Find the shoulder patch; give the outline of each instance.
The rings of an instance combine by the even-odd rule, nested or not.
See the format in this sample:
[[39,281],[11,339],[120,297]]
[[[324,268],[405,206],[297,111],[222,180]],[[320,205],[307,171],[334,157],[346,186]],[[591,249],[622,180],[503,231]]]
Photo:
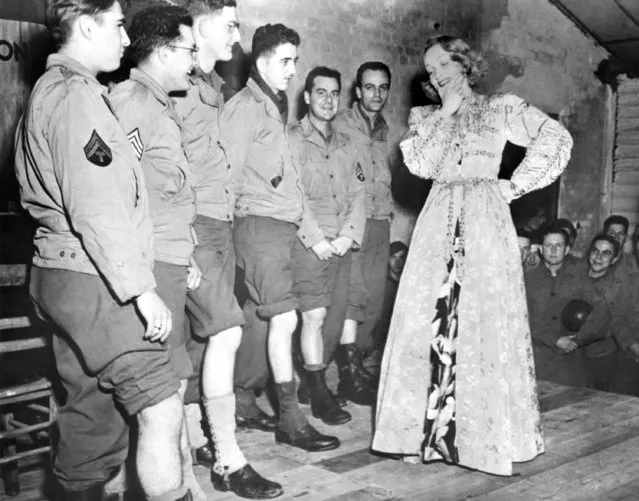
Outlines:
[[137,157],[138,161],[141,159],[143,152],[144,146],[141,140],[139,129],[135,127],[135,129],[128,133],[127,137],[135,152]]
[[103,167],[110,165],[112,158],[112,152],[109,147],[99,135],[95,129],[94,129],[90,138],[86,145],[84,147],[85,156],[90,162],[98,166]]
[[363,169],[359,161],[356,163],[355,172],[356,177],[360,182],[364,182],[365,180]]

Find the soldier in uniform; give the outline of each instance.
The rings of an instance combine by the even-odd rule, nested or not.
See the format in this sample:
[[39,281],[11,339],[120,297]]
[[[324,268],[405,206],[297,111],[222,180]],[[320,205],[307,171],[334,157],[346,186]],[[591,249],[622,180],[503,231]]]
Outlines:
[[340,343],[336,355],[340,377],[339,394],[350,400],[363,405],[372,405],[375,401],[376,379],[361,365],[362,351],[369,351],[374,347],[373,333],[383,311],[384,291],[387,278],[390,243],[390,222],[394,205],[391,190],[391,176],[388,140],[389,129],[382,112],[388,98],[391,81],[391,72],[386,64],[379,62],[366,62],[358,68],[355,87],[357,99],[351,108],[338,113],[334,123],[335,129],[348,135],[358,147],[361,155],[366,194],[365,203],[366,227],[361,247],[353,252],[348,306]]
[[[186,406],[190,436],[200,436],[195,452],[196,460],[212,468],[211,479],[216,489],[233,492],[242,497],[265,499],[279,496],[282,492],[281,485],[263,478],[248,463],[235,439],[235,397],[233,390],[233,378],[236,353],[242,337],[243,314],[234,295],[235,273],[235,255],[232,232],[235,197],[232,184],[233,174],[228,143],[221,137],[219,119],[223,107],[222,80],[214,70],[215,62],[231,60],[233,46],[240,38],[235,0],[187,0],[185,6],[193,17],[193,33],[199,50],[197,54],[198,67],[191,78],[192,87],[182,94],[175,94],[176,108],[182,123],[182,135],[194,187],[197,194],[197,213],[194,224],[197,239],[195,258],[203,273],[200,287],[187,293],[187,311],[193,335],[187,340],[187,348],[196,371],[189,382],[186,402],[192,402]],[[215,448],[214,454],[201,431],[199,405],[200,398]]]
[[292,337],[297,324],[297,302],[293,292],[292,253],[298,227],[303,217],[304,197],[298,173],[293,165],[286,128],[288,109],[286,90],[295,72],[299,34],[281,24],[260,26],[256,31],[252,43],[252,52],[255,59],[247,85],[226,104],[222,114],[221,128],[230,145],[233,165],[236,169],[237,195],[235,206],[234,241],[238,266],[243,270],[250,298],[245,309],[244,345],[255,348],[257,367],[248,362],[242,353],[238,351],[236,384],[246,391],[254,388],[253,384],[264,384],[263,375],[267,368],[263,360],[264,345],[268,350],[268,355],[273,374],[279,409],[279,420],[275,433],[276,442],[289,444],[309,451],[328,450],[340,446],[337,437],[323,435],[312,427],[300,409],[295,388],[292,354]]
[[138,420],[137,463],[139,479],[148,500],[191,499],[182,480],[179,447],[182,407],[178,393],[179,380],[164,342],[173,328],[171,312],[159,295],[153,271],[153,228],[148,213],[148,199],[142,169],[96,75],[116,70],[129,40],[123,28],[124,19],[118,1],[76,0],[52,0],[48,7],[48,24],[59,50],[48,58],[47,71],[36,84],[16,137],[16,167],[23,205],[38,223],[30,291],[38,311],[57,327],[52,346],[64,395],[56,415],[59,435],[53,470],[64,492],[64,500],[101,500],[104,496],[103,485],[120,469],[128,453],[128,429],[115,404]]
[[[193,59],[196,48],[191,28],[193,19],[183,7],[162,4],[144,9],[134,16],[129,32],[132,44],[127,49],[127,57],[135,66],[131,71],[129,79],[116,86],[110,94],[110,99],[144,172],[149,200],[150,214],[154,230],[154,271],[160,296],[171,310],[174,326],[168,340],[173,366],[181,381],[180,396],[184,394],[187,378],[192,374],[192,366],[186,348],[185,307],[187,290],[197,289],[201,274],[193,255],[195,241],[192,225],[195,215],[195,193],[191,184],[188,162],[182,144],[181,123],[168,93],[186,90],[190,85],[189,74],[193,67]],[[192,471],[191,456],[184,422],[181,435],[182,465],[184,480],[196,500],[206,499]]]
[[338,111],[341,87],[341,73],[329,68],[316,66],[307,76],[303,98],[308,107],[308,113],[290,129],[291,151],[302,181],[308,209],[297,233],[293,255],[294,293],[297,299],[302,318],[301,339],[301,351],[304,367],[299,374],[308,387],[313,415],[331,426],[350,421],[351,415],[340,407],[338,400],[328,389],[325,379],[325,368],[332,361],[341,333],[337,328],[330,332],[323,329],[328,312],[334,316],[333,324],[343,324],[350,273],[351,248],[361,246],[365,226],[364,199],[364,175],[357,148],[348,136],[333,129],[332,122]]

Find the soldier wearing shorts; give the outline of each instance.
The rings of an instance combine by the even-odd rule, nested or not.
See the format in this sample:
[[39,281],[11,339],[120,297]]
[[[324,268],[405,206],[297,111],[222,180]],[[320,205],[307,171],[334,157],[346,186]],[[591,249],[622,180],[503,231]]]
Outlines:
[[342,424],[351,420],[351,415],[341,408],[335,396],[326,386],[325,369],[332,360],[340,339],[339,329],[324,330],[324,323],[330,311],[341,324],[345,318],[346,301],[334,300],[347,293],[350,279],[351,248],[361,245],[365,225],[364,202],[364,175],[357,149],[348,136],[333,129],[332,122],[338,110],[341,87],[341,73],[329,68],[316,66],[307,76],[303,97],[309,108],[307,115],[289,130],[293,160],[300,174],[307,202],[307,211],[298,231],[293,253],[294,293],[297,299],[303,322],[300,342],[304,368],[300,370],[301,379],[308,387],[313,415],[330,425]]
[[[298,174],[292,162],[286,127],[288,108],[285,92],[294,74],[300,40],[296,32],[280,24],[262,26],[257,29],[252,42],[252,52],[255,59],[247,85],[227,103],[222,114],[221,128],[231,147],[232,161],[236,169],[237,197],[235,208],[234,240],[238,266],[242,269],[250,298],[245,313],[252,318],[245,323],[244,342],[255,346],[258,353],[267,346],[279,407],[279,420],[275,434],[276,441],[311,451],[335,449],[340,444],[336,437],[322,435],[312,426],[299,408],[295,388],[292,357],[292,338],[297,322],[297,302],[293,292],[292,254],[298,227],[303,218],[304,198]],[[238,352],[238,368],[250,373],[255,369],[242,364],[242,356]]]
[[[220,134],[220,115],[223,108],[222,81],[213,68],[218,60],[231,60],[233,47],[240,39],[235,0],[189,0],[184,4],[193,17],[193,31],[198,48],[197,58],[198,68],[191,77],[191,87],[184,93],[175,95],[176,107],[182,123],[182,135],[194,187],[197,194],[197,214],[193,225],[198,239],[194,256],[203,273],[199,288],[187,292],[186,309],[192,332],[187,341],[187,348],[196,371],[188,383],[186,413],[190,436],[201,437],[195,445],[195,456],[198,462],[211,467],[211,480],[215,488],[253,499],[266,499],[279,496],[282,492],[281,485],[263,478],[249,464],[236,441],[235,404],[233,377],[236,353],[242,336],[243,315],[234,294],[235,274],[235,256],[232,233],[235,196],[232,185],[234,171],[231,166],[229,145]],[[212,451],[201,432],[200,399],[215,450]]]
[[[193,55],[196,50],[192,30],[192,18],[183,7],[159,5],[143,9],[134,17],[130,30],[131,44],[127,50],[127,56],[135,66],[131,71],[129,79],[116,86],[111,92],[110,99],[143,170],[148,194],[150,215],[154,230],[154,273],[158,286],[158,293],[170,309],[174,321],[172,331],[168,339],[169,351],[177,374],[181,381],[180,394],[183,398],[187,379],[192,374],[192,365],[186,349],[187,330],[185,324],[185,307],[187,290],[197,289],[201,274],[193,255],[195,240],[192,224],[195,217],[195,197],[187,160],[182,143],[181,122],[168,92],[185,91],[190,85],[189,75],[194,65]],[[182,453],[182,467],[185,482],[196,499],[206,499],[192,472],[190,448],[186,442],[186,428],[183,422]]]
[[187,488],[182,483],[179,447],[182,407],[178,394],[179,380],[165,344],[172,327],[171,312],[159,296],[153,270],[153,226],[148,214],[149,201],[140,165],[96,75],[118,69],[124,48],[129,44],[119,3],[88,0],[52,0],[48,7],[48,26],[60,48],[48,59],[46,72],[36,84],[16,137],[16,170],[21,189],[22,203],[38,223],[30,291],[38,311],[56,327],[52,345],[64,395],[58,410],[57,421],[60,436],[52,469],[64,492],[64,500],[103,500],[103,486],[123,465],[128,453],[128,429],[118,407],[138,420],[137,454],[138,475],[147,500],[187,500]]

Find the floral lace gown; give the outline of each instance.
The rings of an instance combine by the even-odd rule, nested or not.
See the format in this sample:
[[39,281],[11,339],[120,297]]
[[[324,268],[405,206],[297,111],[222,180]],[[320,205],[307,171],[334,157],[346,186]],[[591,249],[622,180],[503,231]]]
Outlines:
[[[466,112],[459,117],[443,117],[435,106],[412,108],[409,120],[410,131],[400,145],[406,164],[413,174],[435,181],[417,222],[398,292],[381,369],[373,449],[384,452],[420,456],[424,461],[439,459],[494,474],[512,475],[512,462],[527,461],[544,452],[532,350],[520,254],[508,203],[522,194],[545,187],[561,174],[569,159],[573,139],[561,125],[514,95],[473,96]],[[527,148],[526,156],[509,181],[497,180],[503,148],[507,140]]]

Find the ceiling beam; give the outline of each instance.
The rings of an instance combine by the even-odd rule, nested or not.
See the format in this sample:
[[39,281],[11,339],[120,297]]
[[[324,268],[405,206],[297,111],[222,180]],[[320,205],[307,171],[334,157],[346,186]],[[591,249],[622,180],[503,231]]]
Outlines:
[[639,37],[632,37],[634,38],[620,39],[605,41],[601,42],[602,44],[607,46],[610,45],[620,44],[624,43],[633,42],[639,42]]
[[629,10],[622,4],[617,0],[614,0],[614,2],[617,6],[634,24],[639,27],[639,22]]
[[550,0],[551,3],[559,10],[571,21],[575,24],[577,28],[581,31],[587,36],[591,38],[597,43],[602,46],[605,44],[580,20],[565,6],[561,0]]

